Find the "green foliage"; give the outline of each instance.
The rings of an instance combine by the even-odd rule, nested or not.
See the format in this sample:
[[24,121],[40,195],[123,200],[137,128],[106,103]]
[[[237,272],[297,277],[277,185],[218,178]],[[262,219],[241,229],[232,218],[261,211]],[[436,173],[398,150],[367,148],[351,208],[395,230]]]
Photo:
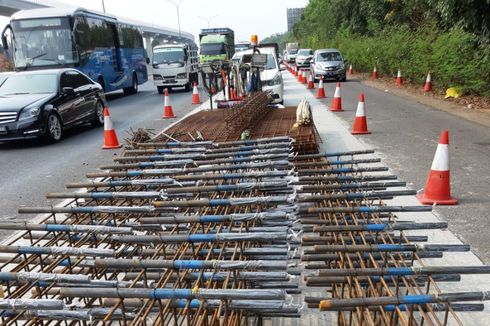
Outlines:
[[423,84],[428,71],[432,72],[435,87],[459,87],[465,92],[490,96],[490,25],[489,21],[490,1],[484,0],[310,0],[300,21],[294,26],[293,37],[300,42],[301,47],[322,48],[332,47],[340,49],[349,64],[353,65],[355,71],[370,72],[375,65],[380,74],[395,76],[398,68],[402,69],[404,78],[410,81]]

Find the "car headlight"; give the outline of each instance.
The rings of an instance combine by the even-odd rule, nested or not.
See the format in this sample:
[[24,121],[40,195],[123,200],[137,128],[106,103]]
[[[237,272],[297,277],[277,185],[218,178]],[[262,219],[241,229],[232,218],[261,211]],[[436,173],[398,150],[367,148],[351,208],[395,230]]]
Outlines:
[[23,109],[19,116],[19,121],[29,119],[38,116],[40,112],[40,107],[30,107],[32,108],[27,108]]
[[176,75],[176,79],[183,79],[187,78],[187,77],[186,73],[180,73]]
[[341,65],[340,63],[339,69],[344,69],[345,67],[344,63],[342,63]]
[[280,74],[277,74],[273,79],[268,82],[268,85],[271,86],[280,85],[282,81],[282,78]]
[[319,64],[315,64],[315,69],[322,70],[323,70],[323,67]]

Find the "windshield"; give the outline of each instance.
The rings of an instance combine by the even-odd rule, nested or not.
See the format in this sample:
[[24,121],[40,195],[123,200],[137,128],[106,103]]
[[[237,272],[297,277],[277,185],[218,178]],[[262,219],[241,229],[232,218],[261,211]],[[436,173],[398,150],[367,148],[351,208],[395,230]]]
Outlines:
[[239,44],[235,45],[235,52],[245,51],[246,50],[250,49],[250,46],[247,44]]
[[0,96],[13,95],[28,94],[51,93],[55,93],[57,90],[57,74],[35,74],[27,74],[15,75],[11,76],[4,82],[0,88]]
[[287,52],[290,54],[297,54],[298,50],[296,49],[289,49]]
[[339,52],[322,52],[317,55],[317,61],[321,62],[324,61],[342,61],[342,58]]
[[154,50],[153,59],[153,64],[157,64],[170,65],[174,67],[180,67],[184,66],[184,52],[183,48],[177,47],[173,48],[159,48]]
[[298,55],[308,56],[309,55],[313,55],[313,51],[309,49],[302,49],[304,50],[300,50],[298,53]]
[[267,70],[276,69],[277,65],[276,66],[276,61],[273,55],[269,54],[267,54],[267,60],[265,69]]
[[43,18],[41,19],[30,19],[14,21],[12,23],[15,50],[14,57],[16,67],[39,66],[44,66],[66,64],[77,62],[77,56],[74,50],[69,22],[69,18]]
[[201,44],[200,54],[203,55],[217,55],[224,54],[226,53],[224,44],[222,43],[208,43],[206,44]]

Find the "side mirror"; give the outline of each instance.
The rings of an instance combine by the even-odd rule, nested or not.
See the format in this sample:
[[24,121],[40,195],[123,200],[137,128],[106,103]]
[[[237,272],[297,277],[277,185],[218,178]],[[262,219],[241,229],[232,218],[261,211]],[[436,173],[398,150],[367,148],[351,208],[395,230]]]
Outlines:
[[67,96],[74,96],[75,94],[75,92],[73,88],[71,87],[63,87],[62,91],[62,95]]
[[279,67],[280,71],[285,71],[286,69],[286,67],[284,65],[280,64]]
[[150,62],[150,58],[148,57],[146,57],[146,60],[145,60],[148,65]]

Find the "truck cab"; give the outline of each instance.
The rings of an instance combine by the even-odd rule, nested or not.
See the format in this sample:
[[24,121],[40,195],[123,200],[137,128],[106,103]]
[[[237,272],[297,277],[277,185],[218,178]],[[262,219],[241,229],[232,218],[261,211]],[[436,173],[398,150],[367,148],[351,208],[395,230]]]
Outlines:
[[154,83],[157,88],[159,93],[162,94],[165,88],[171,89],[173,87],[185,87],[186,91],[190,91],[194,82],[198,82],[198,65],[199,61],[197,51],[197,47],[193,44],[166,44],[153,47],[153,56],[152,60],[153,72],[153,79]]
[[200,40],[200,63],[202,64],[209,63],[216,60],[223,61],[231,60],[235,52],[234,31],[228,28],[211,28],[209,29],[202,29],[199,36]]

